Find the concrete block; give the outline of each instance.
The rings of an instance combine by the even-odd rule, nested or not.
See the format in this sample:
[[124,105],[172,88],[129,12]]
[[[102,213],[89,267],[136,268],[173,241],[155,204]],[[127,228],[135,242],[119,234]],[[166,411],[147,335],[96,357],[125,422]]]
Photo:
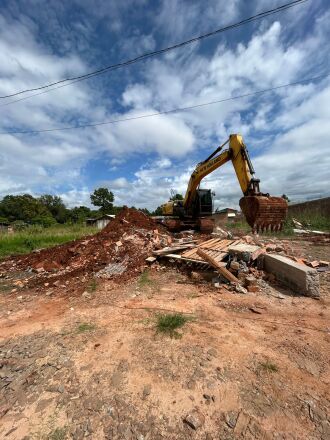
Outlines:
[[264,257],[264,270],[267,272],[273,273],[277,279],[290,288],[296,293],[311,297],[319,297],[319,274],[315,269],[302,265],[282,255],[274,255],[266,254]]
[[232,255],[237,255],[239,259],[244,261],[249,262],[252,256],[256,252],[261,248],[258,246],[253,245],[244,243],[241,243],[236,245],[232,245],[228,247],[228,252]]

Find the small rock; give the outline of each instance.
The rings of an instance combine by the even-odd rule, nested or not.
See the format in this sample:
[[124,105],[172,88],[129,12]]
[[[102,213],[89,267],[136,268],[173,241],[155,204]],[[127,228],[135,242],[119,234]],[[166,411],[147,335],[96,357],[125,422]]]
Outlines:
[[257,280],[254,276],[250,275],[245,278],[245,285],[248,286],[256,286],[257,284]]
[[203,414],[197,409],[194,409],[183,418],[183,422],[185,423],[190,427],[195,430],[203,426],[205,422],[205,418]]
[[92,298],[91,294],[86,291],[85,290],[82,294],[82,297],[87,299],[91,299]]
[[234,270],[239,270],[240,266],[239,262],[235,261],[232,261],[230,264],[230,268]]
[[151,391],[151,385],[149,384],[147,385],[145,385],[143,389],[142,398],[144,400],[150,395]]
[[245,294],[247,293],[247,289],[246,289],[239,284],[236,284],[235,289],[236,292],[238,293]]
[[151,256],[145,259],[145,261],[149,263],[152,263],[156,261],[158,259],[155,257]]
[[23,296],[18,296],[17,299],[18,301],[22,301],[23,300]]
[[207,352],[208,355],[212,356],[216,356],[217,354],[217,350],[214,348],[210,348]]

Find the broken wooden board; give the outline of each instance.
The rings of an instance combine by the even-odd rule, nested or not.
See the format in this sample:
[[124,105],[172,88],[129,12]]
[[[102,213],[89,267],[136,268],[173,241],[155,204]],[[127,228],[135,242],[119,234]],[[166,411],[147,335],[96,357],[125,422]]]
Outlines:
[[199,256],[203,258],[204,260],[208,262],[215,268],[216,268],[221,275],[231,282],[238,283],[239,283],[239,280],[229,271],[221,264],[221,262],[216,261],[214,258],[210,256],[208,252],[201,248],[198,248],[197,252]]
[[153,255],[160,256],[173,253],[174,252],[181,251],[189,248],[190,249],[196,247],[196,245],[194,244],[183,244],[181,245],[169,247],[166,247],[159,250],[153,251]]

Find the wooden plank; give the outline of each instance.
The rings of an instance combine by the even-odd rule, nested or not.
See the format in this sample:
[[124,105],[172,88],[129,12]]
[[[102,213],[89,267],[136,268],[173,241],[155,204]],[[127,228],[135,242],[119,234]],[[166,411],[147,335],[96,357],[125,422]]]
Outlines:
[[213,248],[217,250],[221,250],[222,248],[227,246],[228,240],[226,239],[222,239],[221,241],[216,244]]
[[174,259],[186,262],[187,263],[203,264],[204,265],[209,266],[209,263],[203,259],[197,260],[181,257],[183,256],[176,254],[166,254],[168,255],[164,255],[164,257],[170,259]]
[[188,257],[192,255],[196,254],[196,248],[192,249],[182,252],[184,253],[181,254],[185,256]]
[[225,259],[228,255],[228,253],[223,253],[219,254],[216,258],[215,257],[216,261],[220,262],[224,260],[224,257]]
[[202,248],[207,248],[212,247],[212,245],[216,243],[218,240],[219,242],[219,238],[214,238],[200,244],[199,247]]
[[197,252],[199,256],[201,256],[205,261],[209,262],[212,266],[216,268],[220,274],[224,276],[226,279],[232,282],[238,283],[239,281],[233,274],[224,267],[223,267],[213,258],[209,256],[207,252],[200,248],[198,248]]
[[162,249],[154,251],[153,250],[153,255],[158,255],[156,256],[164,255],[189,248],[196,247],[196,245],[194,244],[188,244],[186,245],[176,246],[170,247],[166,247]]

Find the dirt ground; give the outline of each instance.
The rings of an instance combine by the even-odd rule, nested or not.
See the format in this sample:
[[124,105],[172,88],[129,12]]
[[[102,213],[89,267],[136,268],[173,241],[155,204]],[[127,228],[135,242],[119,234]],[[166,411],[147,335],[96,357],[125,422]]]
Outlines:
[[[18,295],[5,289],[0,290],[0,439],[123,439],[127,440],[188,439],[330,439],[330,322],[329,317],[330,291],[330,272],[320,273],[321,296],[319,300],[298,296],[280,286],[260,281],[261,289],[258,293],[238,294],[195,280],[174,266],[161,266],[148,270],[148,275],[136,278],[121,285],[99,278],[86,295],[67,293],[63,286],[61,294],[47,296],[47,291],[28,289]],[[156,331],[157,313],[181,312],[191,318],[180,330],[180,337],[172,338]],[[304,253],[316,259],[329,259],[329,248],[305,243]]]

